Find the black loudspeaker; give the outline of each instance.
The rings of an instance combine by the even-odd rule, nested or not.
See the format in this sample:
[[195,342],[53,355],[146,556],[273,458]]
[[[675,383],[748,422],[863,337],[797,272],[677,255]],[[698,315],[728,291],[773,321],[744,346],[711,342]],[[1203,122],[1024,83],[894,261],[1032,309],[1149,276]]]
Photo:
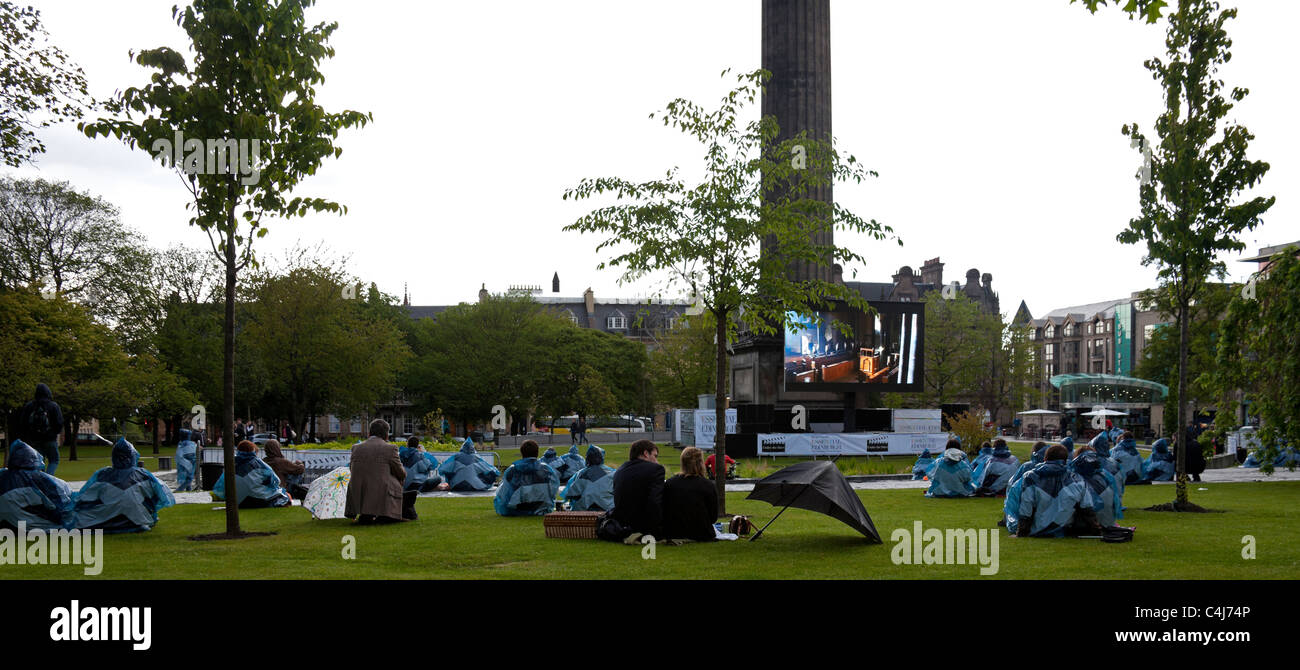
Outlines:
[[868,409],[855,409],[856,430],[862,432],[888,432],[892,430],[892,412],[888,409],[880,409],[868,408]]
[[731,458],[753,457],[757,456],[757,438],[756,434],[726,434],[725,445],[726,455],[733,457]]

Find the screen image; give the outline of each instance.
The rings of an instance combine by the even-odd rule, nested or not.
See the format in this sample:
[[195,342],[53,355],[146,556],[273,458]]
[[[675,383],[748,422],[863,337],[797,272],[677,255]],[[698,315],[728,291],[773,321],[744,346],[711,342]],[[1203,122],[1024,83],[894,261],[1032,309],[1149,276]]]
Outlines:
[[[857,389],[887,392],[920,390],[923,359],[923,303],[870,303],[876,313],[869,314],[847,307],[839,307],[819,313],[821,322],[791,313],[797,327],[785,330],[783,355],[785,388],[790,391],[851,391]],[[837,324],[847,324],[852,332],[841,332]]]

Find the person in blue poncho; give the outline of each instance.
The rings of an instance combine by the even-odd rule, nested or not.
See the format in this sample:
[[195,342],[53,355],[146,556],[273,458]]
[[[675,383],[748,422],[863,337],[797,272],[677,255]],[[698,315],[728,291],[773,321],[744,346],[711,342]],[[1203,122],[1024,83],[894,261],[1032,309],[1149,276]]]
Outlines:
[[[235,456],[235,463],[237,506],[241,508],[284,507],[292,505],[291,498],[281,485],[281,481],[272,468],[257,456],[256,445],[245,439],[238,444]],[[226,500],[225,490],[225,472],[217,480],[211,493],[216,500]]]
[[178,432],[179,441],[175,454],[177,473],[177,486],[176,491],[188,491],[195,488],[194,474],[196,469],[197,449],[197,444],[192,438],[191,430],[181,428]]
[[408,439],[408,445],[399,449],[399,456],[407,474],[403,486],[405,491],[431,492],[437,490],[442,483],[442,478],[436,474],[439,464],[436,457],[424,450],[421,445],[418,437],[413,436]]
[[[997,524],[1007,526],[1009,533],[1013,534],[1017,532],[1018,524],[1020,497],[1023,487],[1023,476],[1044,463],[1048,447],[1047,442],[1039,441],[1033,445],[1030,460],[1022,464],[1010,479],[1007,487],[1002,519]],[[1074,442],[1069,436],[1061,440],[1062,445]]]
[[458,454],[446,459],[439,467],[438,471],[453,492],[483,491],[492,488],[500,474],[499,470],[485,461],[482,457],[478,456],[471,439],[466,438]]
[[554,448],[550,446],[540,458],[540,462],[547,465],[553,469],[560,478],[561,481],[566,481],[575,473],[568,471],[568,464],[559,456]]
[[588,466],[584,458],[580,453],[576,445],[571,445],[570,450],[561,456],[567,468],[564,472],[557,470],[562,482],[566,481],[581,470]]
[[[1293,464],[1300,465],[1300,454],[1295,447],[1287,447],[1283,448],[1279,445],[1278,455],[1274,458],[1273,463],[1274,467],[1289,467]],[[1240,467],[1247,468],[1257,468],[1261,467],[1264,457],[1263,449],[1257,449],[1248,455]]]
[[512,464],[502,476],[502,481],[494,499],[494,509],[500,516],[540,516],[554,511],[559,489],[559,479],[554,469],[537,458],[539,447],[535,441],[527,440],[520,445],[521,459]]
[[992,496],[1005,495],[1012,476],[1018,471],[1021,464],[1018,458],[1012,454],[1005,440],[999,438],[994,441],[992,447],[992,455],[975,469],[972,475],[972,483],[975,488],[975,494],[979,496]]
[[[1030,460],[1022,463],[1010,479],[1008,483],[1008,487],[1014,486],[1026,473],[1044,462],[1046,451],[1049,445],[1043,441],[1036,441],[1032,448]],[[1062,444],[1071,439],[1067,437],[1062,440]]]
[[1125,432],[1111,454],[1111,458],[1117,463],[1119,469],[1116,475],[1117,481],[1123,486],[1149,482],[1146,478],[1146,465],[1137,448],[1136,440],[1131,432]]
[[77,529],[99,529],[112,533],[149,531],[157,522],[159,510],[176,504],[172,494],[153,474],[139,464],[139,454],[132,444],[120,437],[111,450],[111,466],[96,471],[81,489],[73,496]]
[[1077,534],[1081,531],[1095,533],[1100,527],[1096,520],[1095,500],[1091,490],[1081,476],[1066,469],[1066,463],[1069,453],[1063,445],[1048,447],[1044,463],[1025,474],[1020,483],[1019,505],[1017,512],[1016,535],[1020,537],[1062,537],[1068,533]]
[[[1110,448],[1111,436],[1106,433],[1098,433],[1087,446],[1098,456],[1100,466],[1108,472],[1116,481],[1117,490],[1122,498],[1124,486],[1124,478],[1120,476],[1121,468],[1117,460],[1112,457]],[[1073,458],[1067,467],[1072,468],[1073,464]]]
[[565,498],[571,511],[606,511],[613,508],[613,479],[614,469],[604,464],[604,450],[597,446],[591,444],[587,450],[585,462],[587,466],[580,470],[569,480],[565,489]]
[[968,463],[973,471],[977,470],[981,464],[991,458],[994,450],[993,445],[989,442],[985,441],[982,445],[977,455]]
[[1094,499],[1093,509],[1098,523],[1104,527],[1115,525],[1115,521],[1123,517],[1122,510],[1121,490],[1113,474],[1104,468],[1102,456],[1089,447],[1080,447],[1071,461],[1073,471],[1081,477],[1089,487]]
[[1167,439],[1161,438],[1152,445],[1152,452],[1145,461],[1145,481],[1173,481],[1176,467],[1175,456],[1169,451],[1169,443]]
[[960,443],[955,440],[950,440],[941,458],[930,473],[931,485],[924,495],[928,497],[967,497],[973,495],[974,488],[971,482],[972,476],[971,468],[965,459],[965,454],[960,447]]
[[930,470],[936,462],[928,448],[924,448],[914,465],[912,469],[912,480],[923,480],[927,478]]
[[19,522],[24,522],[26,528],[52,530],[71,528],[75,522],[71,490],[65,482],[44,472],[45,465],[44,460],[34,448],[20,440],[15,440],[10,447],[6,468],[0,469],[0,528],[15,530]]

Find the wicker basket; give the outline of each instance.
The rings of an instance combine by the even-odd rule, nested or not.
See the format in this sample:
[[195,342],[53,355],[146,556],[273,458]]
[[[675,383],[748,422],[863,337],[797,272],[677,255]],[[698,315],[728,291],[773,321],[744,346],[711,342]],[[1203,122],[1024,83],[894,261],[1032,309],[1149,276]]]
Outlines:
[[566,511],[546,514],[543,522],[546,538],[581,539],[597,539],[597,524],[602,513],[594,511]]

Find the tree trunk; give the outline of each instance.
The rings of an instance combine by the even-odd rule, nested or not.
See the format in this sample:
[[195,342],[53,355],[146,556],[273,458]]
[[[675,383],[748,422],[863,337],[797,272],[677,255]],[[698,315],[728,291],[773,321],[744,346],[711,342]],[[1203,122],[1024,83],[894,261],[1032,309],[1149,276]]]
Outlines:
[[235,183],[232,179],[229,183],[229,197],[227,217],[228,229],[225,233],[225,306],[223,382],[223,420],[224,492],[226,503],[227,534],[236,535],[241,533],[237,504],[238,496],[236,490],[234,425],[235,399],[234,370],[236,269],[236,224],[234,208]]
[[724,313],[720,315],[715,311],[717,344],[716,348],[715,413],[715,462],[714,471],[716,491],[718,502],[717,510],[720,518],[726,514],[725,486],[727,469],[725,459],[726,371],[727,359],[726,352],[728,315]]
[[[66,443],[69,448],[69,460],[74,461],[78,460],[77,453],[77,447],[76,430],[79,426],[79,417],[74,415],[69,420],[65,429],[65,437]],[[71,440],[67,439],[66,435],[71,435]]]
[[160,429],[160,420],[156,417],[152,420],[153,425],[152,446],[152,455],[159,455]]
[[1188,304],[1184,303],[1179,306],[1179,355],[1177,423],[1174,434],[1176,450],[1176,503],[1180,505],[1188,503],[1186,464],[1186,451],[1193,447],[1188,442],[1186,426],[1189,419],[1187,415],[1188,399],[1187,365],[1188,361],[1190,312]]

